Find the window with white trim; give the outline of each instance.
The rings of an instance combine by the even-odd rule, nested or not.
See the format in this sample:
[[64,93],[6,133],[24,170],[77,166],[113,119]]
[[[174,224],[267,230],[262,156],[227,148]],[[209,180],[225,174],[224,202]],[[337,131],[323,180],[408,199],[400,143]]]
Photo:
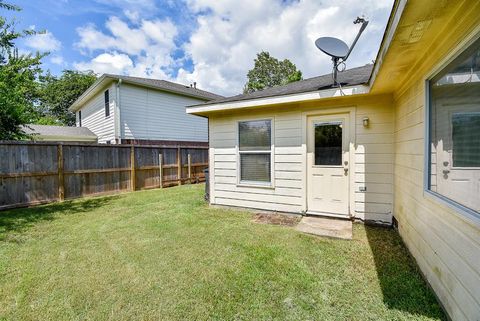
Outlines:
[[240,183],[249,183],[270,185],[272,179],[271,174],[272,142],[272,125],[270,119],[262,120],[244,121],[238,122],[238,128],[239,158],[240,164],[239,168],[240,172]]
[[480,213],[480,39],[475,42],[429,81],[428,95],[429,101],[429,134],[428,189],[433,192],[476,213]]

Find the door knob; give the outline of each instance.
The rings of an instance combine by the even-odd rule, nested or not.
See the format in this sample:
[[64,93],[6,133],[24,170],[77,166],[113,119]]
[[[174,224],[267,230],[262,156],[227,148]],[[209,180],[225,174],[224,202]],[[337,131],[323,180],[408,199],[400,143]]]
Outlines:
[[450,173],[450,170],[445,169],[445,170],[442,171],[444,175],[448,175],[446,174]]

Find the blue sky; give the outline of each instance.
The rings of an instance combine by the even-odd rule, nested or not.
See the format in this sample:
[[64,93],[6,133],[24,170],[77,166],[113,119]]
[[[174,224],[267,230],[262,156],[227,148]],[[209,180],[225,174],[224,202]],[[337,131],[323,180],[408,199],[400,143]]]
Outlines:
[[370,18],[370,23],[348,62],[349,68],[372,62],[377,52],[392,5],[392,1],[356,0],[288,0],[177,0],[84,0],[48,0],[40,1],[10,0],[23,8],[21,12],[7,14],[16,18],[19,28],[34,28],[38,30],[47,30],[46,34],[36,36],[20,41],[19,46],[24,51],[49,51],[50,55],[44,58],[44,68],[58,74],[63,69],[93,70],[100,74],[106,72],[165,79],[187,84],[196,81],[201,88],[225,95],[231,95],[241,92],[246,79],[246,73],[252,67],[255,54],[263,49],[281,59],[288,58],[297,65],[306,78],[329,72],[331,65],[328,57],[320,53],[314,46],[314,40],[320,36],[336,36],[350,44],[356,34],[359,26],[352,23],[356,16],[363,14]]

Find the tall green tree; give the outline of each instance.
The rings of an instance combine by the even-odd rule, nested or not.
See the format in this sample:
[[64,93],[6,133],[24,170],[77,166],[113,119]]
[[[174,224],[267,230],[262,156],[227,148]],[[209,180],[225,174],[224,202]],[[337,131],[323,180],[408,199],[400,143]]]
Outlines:
[[[19,32],[15,30],[15,23],[11,21],[7,21],[5,17],[0,16],[0,140],[14,140],[26,137],[22,129],[22,125],[29,123],[36,118],[35,103],[37,96],[38,77],[41,73],[41,59],[44,55],[37,53],[35,55],[27,54],[19,54],[15,44],[15,40],[35,33],[30,30],[24,30]],[[19,7],[6,3],[2,0],[0,0],[0,9],[20,11]]]
[[97,78],[95,73],[92,71],[83,72],[71,70],[64,70],[61,76],[58,77],[48,73],[40,78],[39,109],[44,114],[36,123],[47,124],[52,123],[52,119],[56,124],[71,126],[75,125],[75,114],[67,110],[74,101],[92,85]]
[[254,68],[248,71],[247,76],[248,80],[244,87],[244,93],[249,93],[275,86],[288,84],[302,79],[302,72],[295,67],[297,66],[287,59],[281,61],[272,56],[267,51],[263,51],[259,53],[254,61]]

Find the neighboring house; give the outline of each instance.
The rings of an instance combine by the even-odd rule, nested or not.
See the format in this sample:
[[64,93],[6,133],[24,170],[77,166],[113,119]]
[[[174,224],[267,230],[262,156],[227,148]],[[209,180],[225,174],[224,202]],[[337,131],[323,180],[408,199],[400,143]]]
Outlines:
[[58,126],[44,125],[26,124],[22,129],[26,134],[30,135],[31,139],[37,141],[45,141],[68,142],[96,143],[97,143],[97,136],[91,131],[87,128],[83,127],[76,127]]
[[352,69],[339,74],[343,89],[333,87],[331,74],[249,94],[236,96],[187,108],[187,113],[209,117],[210,141],[210,203],[215,204],[303,214],[322,215],[386,224],[398,224],[399,233],[452,320],[480,320],[480,1],[432,1],[410,0],[395,2],[375,64]]
[[73,103],[69,110],[76,113],[76,125],[80,127],[87,127],[98,136],[99,143],[132,143],[155,144],[198,145],[208,145],[208,119],[185,114],[185,106],[200,103],[223,97],[209,92],[198,89],[194,86],[186,86],[162,80],[104,74]]

